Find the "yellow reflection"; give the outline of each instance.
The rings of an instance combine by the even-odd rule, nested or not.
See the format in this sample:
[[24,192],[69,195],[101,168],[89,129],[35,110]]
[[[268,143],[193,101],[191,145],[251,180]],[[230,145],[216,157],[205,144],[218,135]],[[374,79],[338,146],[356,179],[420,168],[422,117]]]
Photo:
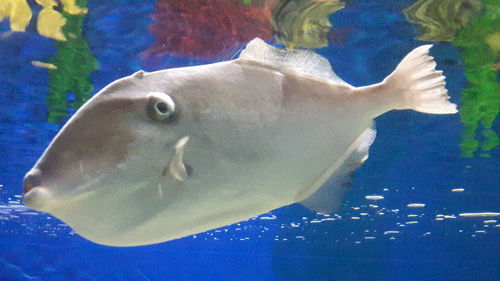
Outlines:
[[79,7],[76,3],[76,0],[60,0],[63,5],[63,10],[68,13],[72,15],[79,15],[86,14],[88,10],[87,8],[83,8]]
[[31,9],[25,0],[2,0],[0,3],[0,21],[3,21],[6,17],[10,22],[10,27],[12,31],[25,31],[26,27],[29,23],[31,19],[32,15]]
[[485,38],[486,43],[490,46],[490,48],[496,52],[500,52],[500,32],[496,32],[489,35]]
[[327,36],[332,26],[328,19],[330,15],[344,7],[345,3],[338,0],[307,0],[305,1],[294,0],[290,1],[282,1],[274,8],[273,27],[277,41],[291,48],[320,48],[328,46],[328,40]]
[[63,15],[53,9],[58,4],[53,0],[36,0],[37,3],[43,7],[38,16],[37,26],[37,30],[40,35],[50,38],[62,41],[66,41],[67,40],[65,36],[62,31],[62,27],[66,24],[66,20]]

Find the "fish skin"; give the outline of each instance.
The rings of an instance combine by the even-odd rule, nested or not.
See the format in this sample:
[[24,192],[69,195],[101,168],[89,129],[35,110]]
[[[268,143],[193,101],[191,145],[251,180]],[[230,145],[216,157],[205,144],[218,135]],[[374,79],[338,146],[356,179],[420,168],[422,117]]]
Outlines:
[[[100,244],[115,246],[134,246],[158,243],[183,237],[241,221],[277,208],[304,200],[320,187],[329,174],[333,174],[364,142],[358,138],[371,126],[373,118],[393,109],[412,109],[434,113],[453,113],[457,110],[448,102],[444,85],[433,86],[425,77],[439,78],[427,55],[428,49],[418,48],[407,56],[391,75],[379,84],[357,88],[346,83],[315,76],[289,65],[280,65],[279,60],[272,64],[250,57],[206,65],[171,69],[148,73],[140,72],[113,82],[88,101],[64,126],[26,177],[24,202],[35,209],[52,214],[68,224],[83,237]],[[167,121],[153,120],[148,112],[151,92],[168,94],[175,103],[176,117]],[[191,172],[183,171],[182,176],[164,176],[166,170],[173,157],[180,168],[182,160]],[[183,144],[180,158],[177,143],[189,136],[189,142]],[[422,70],[424,75],[414,78],[415,70]],[[417,65],[422,68],[411,69],[408,64]],[[260,44],[260,51],[270,47]],[[422,83],[425,87],[417,91]],[[301,56],[307,53],[294,53]]]

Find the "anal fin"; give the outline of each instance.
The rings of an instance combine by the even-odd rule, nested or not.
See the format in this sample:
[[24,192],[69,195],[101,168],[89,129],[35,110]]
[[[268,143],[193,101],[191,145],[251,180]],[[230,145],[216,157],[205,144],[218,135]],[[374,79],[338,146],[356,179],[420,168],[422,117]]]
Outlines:
[[[316,212],[327,213],[331,213],[339,209],[345,192],[352,182],[352,174],[365,162],[368,157],[369,148],[375,139],[376,133],[375,129],[372,127],[368,127],[353,144],[350,149],[346,152],[345,159],[341,164],[335,163],[331,168],[326,170],[322,177],[321,177],[313,184],[317,190],[304,200],[299,203],[310,210]],[[332,175],[332,170],[334,171]]]

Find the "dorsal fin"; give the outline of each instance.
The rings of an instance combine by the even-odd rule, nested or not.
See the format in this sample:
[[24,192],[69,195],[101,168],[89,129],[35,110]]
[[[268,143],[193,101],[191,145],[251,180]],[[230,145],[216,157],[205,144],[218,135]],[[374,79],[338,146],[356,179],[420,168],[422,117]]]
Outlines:
[[247,44],[246,48],[241,53],[239,58],[256,61],[280,67],[292,69],[299,72],[313,76],[332,80],[338,83],[347,84],[335,74],[328,60],[318,54],[304,50],[284,50],[276,48],[266,43],[261,38],[255,38]]

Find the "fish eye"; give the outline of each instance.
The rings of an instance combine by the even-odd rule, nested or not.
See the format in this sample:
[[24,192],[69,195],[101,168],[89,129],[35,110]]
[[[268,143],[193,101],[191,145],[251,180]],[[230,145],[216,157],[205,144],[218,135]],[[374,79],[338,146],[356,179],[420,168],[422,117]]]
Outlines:
[[161,121],[170,121],[175,117],[176,109],[175,103],[171,97],[167,94],[159,92],[153,92],[148,95],[149,101],[147,111],[150,118],[154,120]]

